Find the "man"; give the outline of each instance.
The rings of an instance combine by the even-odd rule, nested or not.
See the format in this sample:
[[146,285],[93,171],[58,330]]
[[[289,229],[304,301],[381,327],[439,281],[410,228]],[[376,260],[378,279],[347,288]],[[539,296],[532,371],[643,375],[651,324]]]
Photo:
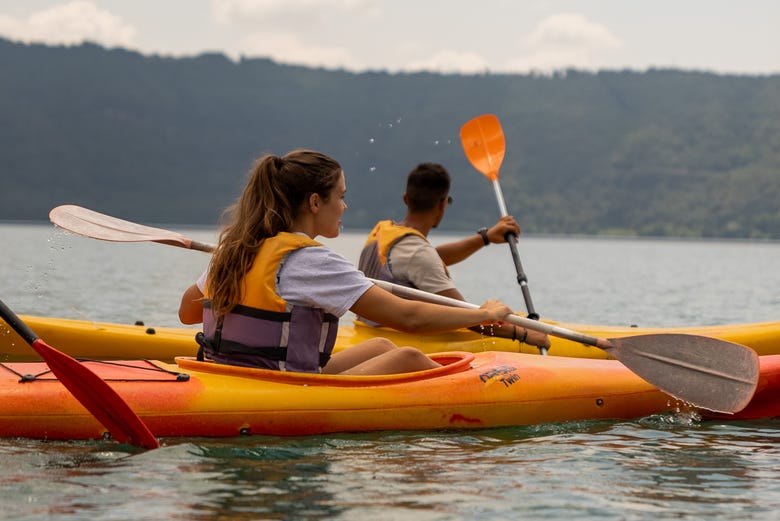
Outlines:
[[[447,267],[465,259],[480,249],[492,243],[505,243],[508,232],[520,236],[520,228],[512,216],[501,217],[491,229],[482,228],[473,235],[460,240],[434,247],[427,239],[428,232],[439,225],[447,207],[453,201],[449,195],[450,177],[446,169],[438,163],[421,163],[409,173],[403,200],[407,207],[406,217],[398,223],[388,220],[377,223],[368,238],[360,257],[358,267],[369,277],[388,281],[459,300],[465,300],[450,277]],[[546,334],[508,324],[493,328],[493,335],[513,339],[541,347],[549,347],[549,340]],[[478,332],[490,334],[488,330]],[[367,323],[375,324],[359,317]]]

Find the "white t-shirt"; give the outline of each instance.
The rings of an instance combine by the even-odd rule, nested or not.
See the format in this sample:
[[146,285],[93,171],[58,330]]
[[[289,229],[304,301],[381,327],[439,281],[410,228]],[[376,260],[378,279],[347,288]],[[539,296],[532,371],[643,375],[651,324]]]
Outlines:
[[434,246],[424,238],[416,235],[409,235],[401,239],[391,248],[389,258],[389,269],[395,278],[411,282],[418,289],[433,293],[438,293],[456,287],[445,268],[444,264]]
[[[365,292],[374,284],[348,260],[325,246],[311,246],[295,250],[285,257],[277,270],[276,287],[278,295],[290,304],[319,308],[338,317],[343,316]],[[208,271],[207,269],[196,282],[198,287],[203,293]]]

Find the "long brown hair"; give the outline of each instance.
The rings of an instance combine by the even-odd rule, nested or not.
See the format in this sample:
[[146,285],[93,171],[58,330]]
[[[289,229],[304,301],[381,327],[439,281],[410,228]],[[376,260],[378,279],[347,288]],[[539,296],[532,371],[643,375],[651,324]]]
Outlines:
[[332,190],[340,178],[342,169],[339,163],[326,155],[315,151],[299,149],[290,152],[283,156],[266,155],[255,161],[249,173],[247,185],[237,201],[225,211],[224,217],[227,223],[220,234],[218,245],[211,260],[207,284],[212,312],[218,320],[239,303],[243,295],[242,279],[251,267],[263,240],[283,231],[290,230],[304,203],[314,192],[327,202]]

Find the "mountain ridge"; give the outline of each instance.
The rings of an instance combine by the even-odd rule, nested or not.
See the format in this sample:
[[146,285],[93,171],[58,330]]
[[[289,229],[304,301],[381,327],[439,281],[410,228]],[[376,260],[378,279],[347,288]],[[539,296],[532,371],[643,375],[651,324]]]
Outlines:
[[345,228],[370,228],[377,219],[403,217],[402,195],[406,174],[417,162],[439,161],[452,172],[454,205],[447,211],[446,229],[474,229],[494,222],[499,215],[490,183],[467,162],[458,139],[460,125],[481,113],[496,113],[502,124],[508,146],[499,178],[508,207],[526,233],[780,239],[780,75],[727,75],[666,69],[586,72],[571,70],[548,76],[497,74],[461,75],[422,73],[351,72],[281,65],[267,59],[245,59],[235,62],[217,53],[184,58],[152,56],[90,44],[63,48],[0,41],[0,114],[5,124],[0,131],[0,162],[5,172],[0,201],[1,220],[45,220],[53,205],[76,204],[127,219],[154,223],[215,224],[224,208],[239,194],[252,161],[264,153],[282,154],[296,147],[319,149],[340,161],[347,175],[349,209],[344,217]]

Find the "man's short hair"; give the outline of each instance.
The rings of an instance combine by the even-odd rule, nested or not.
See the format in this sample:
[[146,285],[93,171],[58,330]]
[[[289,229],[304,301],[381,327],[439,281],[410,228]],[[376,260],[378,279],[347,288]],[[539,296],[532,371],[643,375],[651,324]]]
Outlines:
[[442,165],[437,163],[420,163],[408,175],[406,189],[406,201],[409,211],[427,211],[432,209],[448,196],[450,188],[450,175]]

